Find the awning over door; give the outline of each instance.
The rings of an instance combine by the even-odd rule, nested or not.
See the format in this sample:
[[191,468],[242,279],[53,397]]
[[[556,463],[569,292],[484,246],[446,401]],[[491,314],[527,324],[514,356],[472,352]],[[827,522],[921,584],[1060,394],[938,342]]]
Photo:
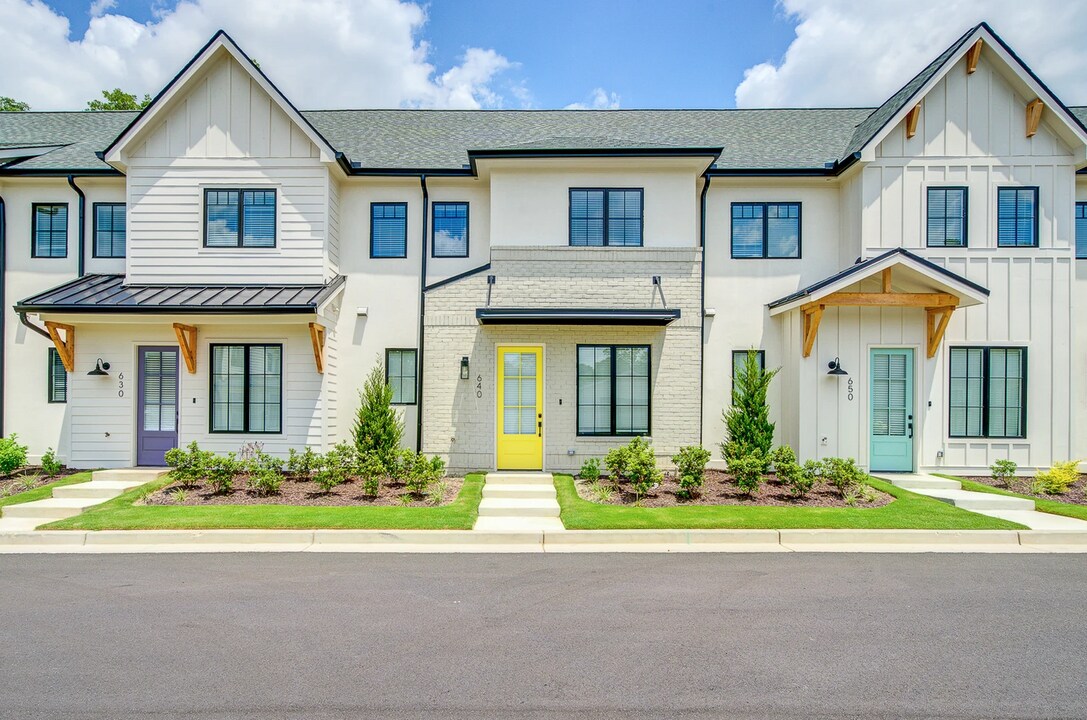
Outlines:
[[615,325],[638,326],[665,326],[681,317],[680,309],[655,308],[645,309],[621,309],[617,308],[599,309],[576,308],[477,308],[476,317],[480,324],[540,324],[563,325]]

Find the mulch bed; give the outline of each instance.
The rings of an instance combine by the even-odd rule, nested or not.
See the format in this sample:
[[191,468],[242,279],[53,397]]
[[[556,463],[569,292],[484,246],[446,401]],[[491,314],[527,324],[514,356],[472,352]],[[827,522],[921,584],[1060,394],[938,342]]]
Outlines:
[[1013,480],[1010,487],[1006,487],[989,476],[976,476],[966,477],[967,480],[997,488],[1036,498],[1082,505],[1087,505],[1087,474],[1081,473],[1077,482],[1072,485],[1068,492],[1061,494],[1037,494],[1031,492],[1031,483],[1033,478],[1025,477],[1018,477]]
[[[848,505],[833,486],[818,480],[805,498],[796,498],[791,495],[788,487],[772,474],[766,475],[758,492],[748,495],[741,492],[729,473],[716,470],[705,470],[705,480],[700,495],[688,500],[680,499],[676,494],[680,490],[676,476],[667,473],[663,481],[640,500],[639,506],[651,508],[686,506],[708,506],[725,505],[854,508],[872,508],[886,505],[895,500],[892,496],[871,488],[873,500],[869,503],[858,497],[854,505]],[[622,482],[619,489],[606,504],[630,506],[635,504],[637,499],[628,482]],[[579,479],[575,484],[582,499],[598,502],[590,493],[588,483]]]
[[[57,481],[83,471],[79,470],[64,468],[55,476],[49,478],[39,467],[30,466],[9,475],[0,476],[0,498],[25,492]],[[30,480],[34,480],[31,485]]]
[[[184,488],[176,483],[171,483],[145,497],[140,504],[183,506],[240,505],[340,506],[374,506],[435,507],[427,497],[418,497],[411,495],[403,484],[386,480],[382,484],[377,497],[364,495],[361,480],[351,480],[334,488],[327,495],[311,480],[287,475],[284,480],[279,495],[262,496],[248,488],[245,477],[237,479],[232,493],[216,494],[206,487]],[[440,506],[453,502],[463,485],[463,478],[448,477],[443,479],[446,489]],[[179,489],[184,491],[185,499],[179,502],[175,493]],[[411,498],[410,502],[405,502],[400,499],[406,496]]]

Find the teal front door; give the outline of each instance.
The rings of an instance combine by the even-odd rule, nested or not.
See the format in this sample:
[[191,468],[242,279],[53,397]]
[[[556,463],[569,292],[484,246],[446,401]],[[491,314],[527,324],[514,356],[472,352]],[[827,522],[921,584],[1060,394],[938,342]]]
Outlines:
[[870,471],[891,471],[910,472],[914,470],[913,457],[914,419],[913,396],[913,349],[872,349],[870,361]]

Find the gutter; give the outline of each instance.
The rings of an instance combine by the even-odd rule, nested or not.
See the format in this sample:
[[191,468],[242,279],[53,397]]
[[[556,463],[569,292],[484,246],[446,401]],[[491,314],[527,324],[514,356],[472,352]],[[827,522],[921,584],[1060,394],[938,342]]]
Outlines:
[[705,183],[700,193],[700,213],[699,246],[702,252],[700,277],[700,341],[699,416],[699,446],[703,446],[705,369],[704,365],[706,336],[705,337],[706,283],[706,201],[711,182],[711,175],[704,174]]
[[86,197],[84,193],[75,183],[75,176],[71,174],[67,176],[67,182],[71,188],[75,191],[78,197],[78,246],[77,277],[83,277],[85,273],[85,262],[86,224],[85,219],[86,201]]
[[424,336],[425,330],[426,282],[427,274],[429,197],[426,174],[419,174],[422,196],[421,264],[420,269],[418,338],[417,345],[417,385],[416,400],[417,422],[417,434],[416,451],[421,453],[422,441],[423,419],[424,355],[425,350]]
[[24,326],[36,333],[46,338],[52,343],[52,339],[48,331],[32,323],[27,317],[27,313],[20,311],[19,313],[20,321]]

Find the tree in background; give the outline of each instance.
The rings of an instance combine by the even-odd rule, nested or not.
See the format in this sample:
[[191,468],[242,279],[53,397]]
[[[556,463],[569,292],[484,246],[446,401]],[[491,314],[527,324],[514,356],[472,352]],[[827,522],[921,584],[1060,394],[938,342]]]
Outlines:
[[370,371],[360,395],[360,405],[357,412],[353,430],[357,449],[362,455],[373,454],[387,465],[394,460],[399,451],[403,430],[403,425],[398,413],[392,406],[393,388],[386,382],[383,366],[380,362]]
[[721,446],[725,460],[744,458],[754,455],[763,456],[768,466],[775,426],[768,418],[767,392],[770,382],[779,370],[766,370],[760,366],[756,350],[750,350],[735,377],[732,395],[732,406],[723,413],[728,436]]
[[24,112],[30,110],[30,105],[24,102],[18,101],[10,97],[0,96],[0,112]]
[[145,94],[142,100],[138,100],[136,95],[127,93],[119,88],[115,88],[111,91],[103,90],[102,95],[105,100],[92,100],[87,102],[87,111],[115,111],[119,110],[128,111],[144,109],[151,101],[151,95]]

